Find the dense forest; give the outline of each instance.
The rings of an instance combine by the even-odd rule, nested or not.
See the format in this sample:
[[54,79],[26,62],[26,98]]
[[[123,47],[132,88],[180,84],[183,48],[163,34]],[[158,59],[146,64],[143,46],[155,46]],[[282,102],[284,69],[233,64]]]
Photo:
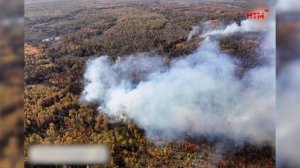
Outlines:
[[[27,158],[27,149],[32,144],[106,144],[112,149],[112,158],[107,165],[93,166],[94,167],[208,167],[275,167],[274,152],[270,146],[254,146],[250,145],[238,146],[232,145],[226,154],[215,153],[218,140],[213,141],[200,137],[186,137],[186,140],[156,144],[146,137],[145,132],[132,120],[118,120],[103,113],[98,113],[97,106],[92,104],[88,105],[80,102],[80,95],[83,89],[83,75],[87,59],[109,54],[112,61],[119,57],[136,53],[155,52],[164,55],[167,61],[180,56],[193,52],[203,38],[196,36],[187,42],[188,35],[193,26],[209,21],[222,25],[226,25],[233,22],[239,22],[244,18],[244,14],[251,5],[242,2],[230,3],[192,3],[151,1],[147,3],[143,2],[132,2],[80,1],[38,2],[25,4],[25,73],[24,77],[25,97],[25,121],[25,162]],[[259,48],[260,34],[240,34],[224,37],[219,40],[220,47],[223,51],[231,54],[242,62],[239,73],[240,76],[249,69],[259,65],[264,61],[255,59],[255,54]],[[27,162],[25,167],[35,167]],[[230,139],[227,144],[231,144]]]

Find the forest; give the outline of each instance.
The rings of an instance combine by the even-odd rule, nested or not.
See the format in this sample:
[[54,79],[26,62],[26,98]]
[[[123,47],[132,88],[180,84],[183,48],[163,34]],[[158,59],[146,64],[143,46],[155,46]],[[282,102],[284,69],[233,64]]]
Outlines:
[[[210,2],[156,1],[125,1],[121,0],[111,1],[99,1],[63,0],[58,2],[52,1],[25,1],[25,36],[24,101],[25,157],[26,167],[42,167],[27,163],[27,148],[33,144],[107,144],[112,151],[112,158],[107,165],[88,165],[92,167],[183,167],[218,167],[222,168],[241,167],[260,167],[271,168],[275,167],[274,149],[269,145],[257,146],[246,144],[242,146],[235,145],[230,139],[225,140],[230,146],[226,153],[218,154],[216,150],[219,144],[219,139],[212,140],[201,137],[187,137],[180,141],[174,141],[160,144],[156,144],[147,137],[145,131],[133,120],[117,120],[113,117],[97,111],[97,105],[83,103],[80,98],[84,85],[84,75],[87,60],[107,54],[113,62],[118,58],[137,53],[158,53],[164,56],[166,62],[190,53],[197,49],[199,43],[203,38],[196,36],[187,41],[190,32],[193,26],[209,21],[216,24],[225,25],[235,22],[239,23],[244,19],[246,11],[252,7],[248,1],[214,3]],[[261,39],[260,32],[249,34],[236,34],[220,38],[219,43],[221,50],[232,55],[242,62],[237,73],[241,77],[247,70],[265,63],[256,57]],[[64,165],[55,165],[60,168]]]

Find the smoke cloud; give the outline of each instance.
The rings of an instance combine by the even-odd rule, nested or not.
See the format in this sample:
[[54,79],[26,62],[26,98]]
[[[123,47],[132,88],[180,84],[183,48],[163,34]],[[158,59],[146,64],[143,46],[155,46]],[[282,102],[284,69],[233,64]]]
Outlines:
[[[223,35],[240,31],[253,31],[251,21],[246,20],[239,26],[235,24],[229,26],[222,30],[214,30],[204,34],[205,40],[200,43],[198,49],[191,54],[173,60],[166,66],[162,56],[156,55],[149,56],[144,54],[134,55],[120,59],[112,63],[107,55],[88,61],[86,71],[84,75],[85,81],[85,87],[81,97],[82,101],[99,104],[99,112],[119,117],[125,115],[134,120],[141,128],[145,129],[148,138],[160,137],[163,141],[174,140],[179,140],[189,136],[222,137],[229,138],[240,144],[246,142],[254,144],[274,143],[275,133],[275,67],[272,61],[267,65],[250,70],[241,78],[236,76],[236,61],[229,55],[221,52],[216,41],[210,38],[210,35],[221,34]],[[271,35],[263,42],[261,56],[266,56],[271,60],[275,60],[274,48],[268,39],[275,36]]]
[[192,29],[189,34],[188,37],[187,41],[190,41],[192,38],[194,36],[198,34],[199,34],[200,30],[200,27],[198,26],[193,26]]
[[[219,34],[223,35],[232,34],[238,32],[253,32],[270,31],[274,31],[275,25],[275,21],[270,19],[270,20],[263,21],[259,20],[252,20],[249,19],[241,21],[241,24],[239,25],[235,22],[227,26],[223,29],[224,28],[215,29],[217,30],[212,30],[208,29],[207,32],[204,32],[204,36],[218,35]],[[271,13],[270,15],[272,15]]]

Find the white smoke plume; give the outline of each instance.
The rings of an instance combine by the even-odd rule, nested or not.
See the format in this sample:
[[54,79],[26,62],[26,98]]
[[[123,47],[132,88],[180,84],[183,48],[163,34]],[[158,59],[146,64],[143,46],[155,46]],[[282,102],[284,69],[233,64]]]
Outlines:
[[189,34],[188,37],[187,41],[189,41],[193,38],[192,37],[200,33],[200,27],[198,26],[193,26],[192,29]]
[[275,21],[268,20],[264,21],[258,20],[249,19],[241,21],[241,25],[239,25],[236,23],[235,22],[225,27],[225,29],[221,28],[214,30],[208,30],[208,32],[204,32],[204,36],[217,35],[223,35],[232,34],[238,32],[255,32],[266,31],[270,31],[274,29],[275,27]]
[[[232,57],[220,51],[216,42],[208,36],[201,42],[198,49],[189,55],[172,60],[169,66],[164,66],[163,56],[149,56],[141,54],[136,56],[120,59],[114,63],[109,61],[109,56],[102,56],[88,62],[85,74],[85,87],[81,99],[86,102],[95,102],[99,104],[99,111],[115,116],[121,116],[125,114],[132,119],[142,128],[146,130],[146,134],[151,138],[158,136],[165,140],[181,139],[188,136],[223,137],[231,139],[238,143],[248,142],[253,144],[274,143],[275,133],[274,115],[275,109],[275,68],[272,63],[268,65],[250,70],[241,78],[236,77],[235,71],[236,65]],[[222,34],[232,33],[238,30],[248,31],[249,21],[244,21],[240,27],[230,26],[224,29]],[[273,51],[276,47],[266,41],[263,45],[268,45]],[[268,51],[270,60],[275,58],[274,53]],[[262,52],[262,56],[267,54]]]

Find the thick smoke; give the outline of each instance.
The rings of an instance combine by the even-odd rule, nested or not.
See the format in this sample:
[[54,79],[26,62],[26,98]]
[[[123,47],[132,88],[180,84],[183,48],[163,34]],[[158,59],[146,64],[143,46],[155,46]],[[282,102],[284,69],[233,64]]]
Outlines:
[[[231,139],[238,143],[248,142],[253,144],[274,143],[275,133],[274,119],[275,105],[275,69],[273,63],[249,71],[241,78],[236,77],[236,61],[231,56],[221,52],[216,41],[211,39],[206,32],[206,39],[200,43],[198,49],[189,55],[172,60],[168,66],[164,65],[163,56],[148,56],[142,54],[121,59],[114,63],[109,61],[109,56],[102,56],[88,62],[86,71],[84,76],[86,83],[81,99],[86,102],[95,102],[99,104],[99,111],[115,116],[120,116],[124,114],[135,121],[140,127],[146,130],[147,135],[151,138],[158,136],[163,140],[181,139],[188,136],[223,137]],[[243,24],[239,27],[231,26],[233,30],[227,27],[222,31],[218,30],[220,34],[234,33],[240,30],[244,31],[253,30],[246,27],[250,24]],[[270,59],[275,59],[273,53],[268,50],[273,47],[265,40],[265,44],[270,46],[261,55],[267,55]],[[248,23],[248,20],[241,23]]]

